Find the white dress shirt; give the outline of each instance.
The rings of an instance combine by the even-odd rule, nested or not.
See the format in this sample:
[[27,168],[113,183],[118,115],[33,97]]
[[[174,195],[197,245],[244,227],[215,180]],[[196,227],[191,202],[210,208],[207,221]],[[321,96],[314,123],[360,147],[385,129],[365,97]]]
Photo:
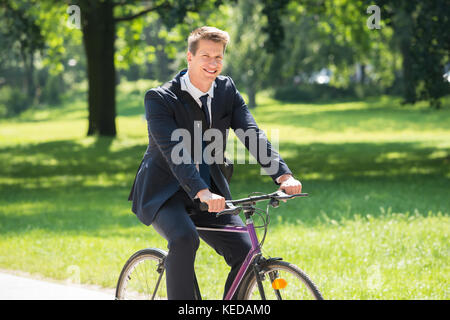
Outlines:
[[217,83],[213,82],[210,88],[207,92],[203,92],[192,84],[189,77],[189,73],[188,71],[180,78],[181,86],[181,90],[188,92],[193,98],[196,101],[200,108],[202,108],[202,104],[200,98],[206,94],[208,94],[207,104],[210,118],[210,122],[208,123],[212,124],[212,115],[211,102],[214,96],[214,87],[215,89]]

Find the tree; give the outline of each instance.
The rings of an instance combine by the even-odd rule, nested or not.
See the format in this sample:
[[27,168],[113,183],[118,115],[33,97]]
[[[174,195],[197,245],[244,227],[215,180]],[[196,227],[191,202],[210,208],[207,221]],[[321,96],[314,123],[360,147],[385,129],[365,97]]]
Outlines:
[[[79,0],[74,3],[80,6],[81,14],[81,22],[87,61],[87,70],[89,91],[88,95],[89,113],[89,122],[88,135],[97,134],[107,136],[116,136],[115,116],[116,118],[115,96],[116,74],[114,62],[114,42],[116,34],[116,24],[133,20],[151,12],[156,12],[166,26],[173,26],[182,21],[188,12],[197,12],[202,9],[218,7],[224,1],[220,0],[158,0],[146,2],[144,6],[138,4],[142,1],[104,0]],[[275,47],[277,43],[283,39],[283,35],[280,18],[282,10],[288,1],[281,1],[269,0],[263,2],[263,13],[267,17],[270,27],[265,30],[269,36],[266,42],[268,49]],[[237,0],[228,0],[232,3]]]
[[403,93],[404,103],[413,103],[421,99],[429,101],[429,105],[439,109],[441,103],[440,98],[449,92],[449,86],[443,78],[444,66],[450,62],[450,20],[448,14],[448,0],[436,0],[430,1],[408,0],[395,1],[387,0],[380,0],[376,2],[382,9],[388,21],[395,31],[396,43],[399,47],[403,60]]
[[[328,64],[335,74],[345,75],[344,79],[349,79],[350,71],[349,66],[356,65],[360,66],[361,79],[365,79],[365,65],[373,66],[372,73],[379,85],[387,86],[394,81],[397,67],[396,58],[396,52],[400,53],[402,59],[401,76],[404,103],[413,103],[421,99],[429,101],[430,105],[438,108],[440,104],[440,98],[449,92],[449,86],[443,78],[444,68],[449,63],[450,25],[448,14],[448,0],[425,1],[411,0],[380,0],[375,2],[381,9],[381,30],[376,29],[370,30],[366,26],[366,8],[374,3],[373,1],[365,0],[343,1],[321,0],[322,1],[306,0],[299,5],[292,1],[288,11],[288,16],[299,16],[295,9],[296,8],[310,16],[317,16],[317,26],[323,31],[320,37],[321,43],[317,45],[317,57],[308,54],[309,61],[320,60],[320,56],[332,57]],[[299,28],[291,26],[303,21],[296,18],[287,29],[288,37],[295,44],[302,36],[292,37],[288,32],[295,32]],[[301,45],[311,47],[315,40]],[[285,57],[283,61],[295,61],[295,59]]]
[[[188,11],[197,11],[209,1],[203,0],[188,0],[152,1],[146,2],[143,8],[140,1],[86,0],[80,0],[73,3],[80,6],[82,30],[87,62],[89,119],[88,135],[116,136],[116,127],[115,123],[116,111],[115,99],[116,73],[114,58],[115,50],[114,44],[116,35],[116,24],[133,20],[151,12],[157,12],[166,25],[173,25],[182,20]],[[221,1],[213,1],[217,3]]]
[[[270,71],[270,79],[277,87],[276,95],[296,99],[296,95],[305,94],[301,98],[306,100],[321,96],[333,95],[338,92],[351,92],[353,88],[360,96],[372,91],[375,84],[379,86],[390,86],[394,79],[392,66],[395,57],[389,50],[388,45],[391,34],[390,30],[370,30],[366,23],[368,16],[366,12],[367,6],[363,0],[343,1],[335,1],[329,0],[317,1],[307,0],[301,2],[291,1],[286,8],[282,21],[285,35],[283,50],[279,51]],[[320,74],[326,75],[333,87],[340,87],[344,90],[330,92],[325,86],[307,85]],[[359,77],[355,77],[355,73],[359,73]],[[321,77],[320,81],[328,81]]]
[[[227,69],[238,83],[244,87],[248,97],[248,105],[250,109],[256,107],[256,92],[262,88],[270,70],[272,60],[274,56],[273,52],[278,48],[278,43],[270,42],[267,31],[273,29],[267,28],[267,18],[262,20],[264,7],[259,3],[249,0],[240,0],[238,5],[233,8],[233,13],[229,18],[232,22],[230,26],[231,41],[230,50],[227,54],[226,58],[227,64]],[[277,38],[277,42],[284,37],[275,31],[272,35]]]
[[27,96],[30,103],[35,97],[36,90],[35,79],[35,55],[44,48],[44,38],[41,33],[41,29],[33,15],[28,11],[32,4],[28,3],[19,3],[11,1],[2,0],[0,3],[0,16],[3,23],[0,29],[0,36],[2,44],[2,49],[7,55],[11,52],[22,61],[24,72],[24,85]]

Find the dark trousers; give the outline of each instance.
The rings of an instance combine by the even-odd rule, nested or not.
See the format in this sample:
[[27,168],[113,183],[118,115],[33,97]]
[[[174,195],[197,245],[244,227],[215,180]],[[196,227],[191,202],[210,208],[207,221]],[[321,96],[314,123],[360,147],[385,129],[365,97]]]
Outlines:
[[251,244],[248,234],[238,233],[196,230],[196,226],[225,225],[229,224],[243,226],[243,222],[239,216],[225,215],[216,218],[214,213],[203,212],[198,209],[198,205],[193,202],[183,190],[179,190],[176,194],[166,201],[159,211],[152,224],[155,230],[168,241],[168,255],[165,262],[168,300],[191,300],[195,299],[194,277],[195,279],[194,263],[197,250],[199,246],[199,236],[219,254],[223,256],[226,262],[231,268],[225,284],[225,295],[235,278],[243,261],[251,248]]

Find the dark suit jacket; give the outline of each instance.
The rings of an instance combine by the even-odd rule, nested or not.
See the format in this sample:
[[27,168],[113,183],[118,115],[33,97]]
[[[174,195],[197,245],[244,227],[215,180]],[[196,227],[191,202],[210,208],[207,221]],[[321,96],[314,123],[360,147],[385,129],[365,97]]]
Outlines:
[[[201,110],[189,93],[181,90],[180,83],[180,78],[187,70],[182,70],[174,79],[160,87],[149,90],[145,95],[145,107],[148,130],[149,144],[138,170],[129,198],[132,202],[132,210],[143,224],[150,225],[162,204],[181,188],[193,199],[199,190],[209,188],[201,177],[194,163],[188,163],[174,164],[171,159],[172,149],[180,142],[171,140],[172,132],[178,128],[183,128],[189,131],[193,137],[194,121],[203,120],[203,128],[206,128],[206,122]],[[285,163],[272,148],[265,135],[258,127],[231,78],[226,76],[218,76],[215,81],[216,85],[211,107],[212,117],[211,127],[220,130],[224,139],[224,150],[226,141],[226,130],[230,128],[243,130],[254,129],[260,139],[267,141],[267,152],[273,156],[278,163],[278,171],[271,176],[275,183],[276,178],[283,174],[291,172]],[[211,164],[209,168],[212,181],[219,193],[227,199],[231,199],[229,184],[218,164]],[[271,165],[263,164],[257,156],[257,160],[262,167]],[[245,147],[249,148],[247,140]]]

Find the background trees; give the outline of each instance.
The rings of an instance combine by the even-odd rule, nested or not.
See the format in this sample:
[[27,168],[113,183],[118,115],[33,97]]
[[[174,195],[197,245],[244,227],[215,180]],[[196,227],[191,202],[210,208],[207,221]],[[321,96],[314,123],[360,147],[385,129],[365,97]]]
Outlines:
[[[115,119],[116,115],[115,96],[116,79],[115,56],[116,24],[129,22],[151,12],[156,12],[165,24],[171,26],[182,20],[188,11],[199,11],[207,1],[175,1],[152,1],[146,2],[130,1],[126,2],[109,0],[101,1],[80,0],[76,2],[81,10],[81,14],[83,37],[87,61],[87,73],[89,92],[88,96],[89,114],[89,122],[88,135],[101,134],[99,135],[116,136],[116,130]],[[130,42],[136,39],[132,38]]]
[[[439,0],[429,2],[376,0],[381,12],[380,29],[369,29],[366,23],[369,16],[365,10],[372,4],[368,0],[274,1],[244,0],[123,1],[119,0],[80,0],[72,2],[0,0],[0,116],[7,116],[19,113],[24,109],[45,104],[57,105],[61,98],[68,95],[74,87],[86,89],[89,114],[88,135],[116,136],[116,87],[122,80],[153,79],[161,82],[169,80],[178,69],[185,66],[186,38],[191,30],[205,24],[214,25],[230,31],[232,39],[228,52],[224,71],[233,76],[241,90],[247,94],[249,107],[256,107],[256,94],[262,90],[270,90],[276,98],[303,101],[344,97],[362,97],[378,94],[400,94],[406,104],[426,99],[434,108],[440,108],[440,98],[449,92],[449,80],[443,76],[449,69],[450,26],[447,11],[449,1]],[[75,4],[80,8],[80,29],[68,27],[68,6]]]
[[414,103],[418,100],[428,100],[431,106],[439,108],[441,104],[440,98],[448,92],[449,81],[443,77],[443,70],[448,71],[449,66],[450,38],[449,1],[442,0],[430,1],[397,1],[381,0],[377,2],[385,13],[387,25],[394,29],[393,43],[402,56],[402,90],[405,103]]

